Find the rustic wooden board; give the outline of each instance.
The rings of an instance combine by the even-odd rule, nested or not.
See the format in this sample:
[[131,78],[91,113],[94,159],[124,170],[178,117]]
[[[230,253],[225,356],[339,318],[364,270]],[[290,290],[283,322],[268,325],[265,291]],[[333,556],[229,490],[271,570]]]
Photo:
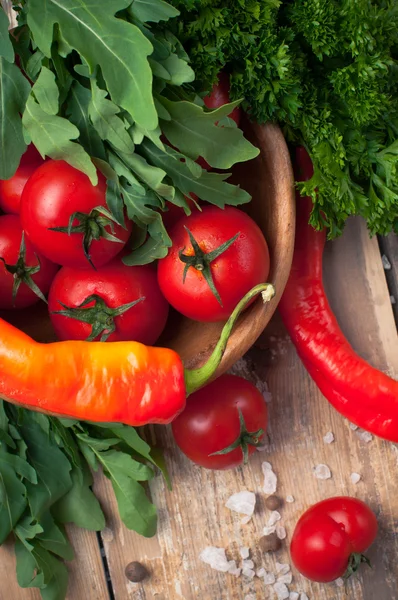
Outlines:
[[385,273],[389,289],[396,322],[398,325],[398,235],[392,233],[389,236],[381,237],[379,241],[382,254],[384,254],[389,262],[390,268],[385,270]]
[[[269,460],[278,476],[278,493],[283,497],[291,493],[297,500],[292,504],[285,504],[282,510],[282,523],[290,536],[297,518],[312,503],[326,497],[339,494],[353,495],[368,501],[379,518],[381,533],[370,554],[374,568],[348,583],[350,597],[372,600],[376,597],[392,600],[398,599],[398,539],[397,535],[398,487],[395,475],[398,463],[398,454],[394,445],[374,439],[367,444],[324,399],[305,372],[279,320],[275,318],[257,344],[235,368],[235,372],[242,374],[264,388],[263,382],[267,381],[273,397],[270,407],[270,447],[263,453],[256,453],[248,467],[231,472],[210,472],[193,465],[176,451],[169,431],[158,427],[152,432],[164,446],[174,488],[170,493],[159,475],[152,483],[151,492],[160,514],[158,535],[148,541],[126,530],[117,518],[114,498],[108,482],[99,477],[96,482],[96,491],[107,511],[107,529],[103,534],[116,600],[193,600],[199,598],[219,600],[243,600],[246,594],[254,592],[257,598],[275,598],[273,591],[257,578],[253,581],[214,571],[197,559],[200,551],[209,544],[226,548],[229,558],[239,560],[238,549],[241,545],[249,546],[256,566],[274,570],[274,558],[262,556],[255,547],[269,514],[264,505],[262,461]],[[376,366],[391,373],[398,374],[398,341],[380,254],[376,239],[370,240],[361,220],[351,220],[343,238],[327,246],[325,272],[330,300],[345,332],[358,352]],[[257,510],[251,522],[243,527],[238,516],[223,506],[231,494],[245,489],[255,491],[258,497]],[[290,591],[305,591],[312,600],[344,600],[345,592],[334,584],[322,586],[308,582],[295,572]],[[123,570],[132,559],[144,562],[152,572],[152,578],[143,584],[128,583]],[[331,467],[333,478],[324,482],[315,479],[311,469],[321,462]],[[276,555],[278,562],[290,562],[286,544],[285,549]],[[322,439],[329,430],[335,434],[335,442],[327,446]],[[350,482],[351,472],[360,472],[362,479],[356,486]]]

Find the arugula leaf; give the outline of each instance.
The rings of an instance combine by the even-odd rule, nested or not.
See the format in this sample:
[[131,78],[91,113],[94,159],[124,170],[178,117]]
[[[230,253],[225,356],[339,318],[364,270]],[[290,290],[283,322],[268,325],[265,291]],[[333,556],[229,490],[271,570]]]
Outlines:
[[98,179],[95,167],[81,145],[70,141],[79,137],[79,130],[70,122],[66,119],[57,115],[59,93],[54,76],[48,69],[43,68],[26,103],[22,121],[33,143],[43,157],[48,156],[56,160],[64,160],[70,164],[88,175],[93,185],[97,184]]
[[83,467],[83,480],[81,477],[81,471],[76,469],[72,469],[71,476],[73,485],[69,492],[60,499],[51,509],[52,513],[60,523],[73,523],[80,527],[95,531],[101,531],[105,526],[105,518],[100,505],[90,487],[93,483],[93,479],[89,470],[87,467]]
[[29,0],[28,24],[39,49],[50,58],[54,24],[58,24],[62,36],[68,45],[84,57],[90,68],[91,74],[97,65],[100,67],[112,99],[117,104],[129,112],[136,121],[145,128],[154,129],[157,125],[157,116],[151,91],[152,76],[147,57],[152,51],[152,46],[137,26],[114,17],[116,13],[126,8],[131,4],[131,0],[94,0],[90,3],[84,0],[76,4],[75,0],[47,0],[44,14],[42,0]]
[[29,411],[25,411],[19,429],[27,446],[27,454],[29,462],[36,471],[38,483],[34,484],[26,482],[26,488],[32,516],[39,519],[45,511],[71,489],[72,483],[70,475],[71,467],[70,463],[64,454],[39,425]]
[[97,456],[105,468],[112,477],[114,472],[123,472],[129,477],[137,481],[147,481],[153,478],[154,474],[153,470],[143,463],[136,461],[128,454],[113,449],[101,452]]
[[26,73],[31,80],[35,81],[39,74],[41,70],[43,64],[44,54],[39,50],[38,50],[32,54],[28,60],[26,64]]
[[66,560],[73,560],[74,556],[74,551],[67,538],[65,533],[55,522],[50,512],[48,511],[43,514],[40,520],[40,524],[44,530],[36,535],[36,539],[41,541],[40,542],[41,547]]
[[35,537],[43,532],[43,527],[29,515],[25,517],[19,521],[15,528],[15,534],[23,544],[30,553],[33,549],[33,545],[28,541],[34,539]]
[[221,174],[204,171],[196,164],[196,168],[202,172],[198,177],[194,177],[184,155],[170,148],[166,147],[164,153],[148,140],[144,140],[141,146],[142,150],[147,158],[154,164],[163,169],[170,177],[177,188],[178,188],[186,195],[192,192],[202,199],[223,208],[226,204],[237,205],[249,202],[251,197],[248,193],[239,187],[224,182],[230,174]]
[[102,140],[106,140],[117,150],[126,154],[134,154],[134,143],[127,131],[125,124],[120,117],[117,116],[120,111],[119,107],[110,100],[106,98],[107,92],[99,88],[93,78],[91,81],[91,98],[88,107],[88,111],[91,122],[93,126]]
[[27,504],[26,497],[26,489],[17,475],[13,467],[5,461],[0,461],[0,545],[4,543],[9,534],[14,528],[25,509]]
[[29,551],[19,539],[15,544],[15,551],[17,562],[17,579],[20,586],[24,588],[33,587],[39,587],[43,600],[64,600],[66,595],[68,580],[68,573],[65,565],[61,562],[51,553],[42,547],[40,543],[34,542],[32,551]]
[[129,266],[137,266],[149,264],[156,260],[163,258],[168,254],[168,247],[163,240],[150,237],[141,245],[133,250],[130,254],[123,257],[122,259],[123,263]]
[[128,11],[133,18],[143,22],[153,22],[157,23],[160,21],[166,21],[180,14],[179,11],[163,0],[134,0],[128,10]]
[[163,182],[164,179],[167,175],[165,171],[155,166],[149,164],[143,157],[138,154],[130,155],[126,155],[122,153],[118,153],[127,167],[128,166],[138,177],[142,181],[150,188],[159,195],[169,200],[173,200],[175,191],[173,187]]
[[79,141],[88,154],[92,157],[96,157],[102,160],[106,160],[106,155],[104,146],[102,140],[93,126],[89,117],[89,106],[91,99],[91,95],[90,90],[81,85],[76,79],[71,87],[69,96],[67,100],[66,115],[72,123],[76,126],[80,133]]
[[16,447],[14,440],[8,432],[9,428],[9,422],[4,406],[4,401],[0,399],[0,442],[1,442],[9,446],[10,448],[15,449]]
[[221,169],[228,169],[237,162],[243,162],[255,158],[259,153],[259,149],[255,147],[245,139],[241,130],[235,127],[217,127],[215,123],[232,112],[232,109],[238,105],[239,101],[225,105],[216,110],[205,112],[202,107],[189,102],[173,102],[163,98],[162,102],[171,117],[171,120],[162,122],[162,130],[172,145],[177,147],[180,151],[195,160],[201,155],[213,167]]
[[2,57],[0,57],[0,95],[1,99],[0,108],[0,180],[8,179],[13,176],[19,165],[22,154],[26,151],[26,145],[24,139],[21,119],[20,115],[24,110],[29,93],[30,87],[28,82],[16,65],[10,63]]
[[172,52],[169,57],[162,61],[157,62],[166,72],[166,81],[171,85],[180,86],[186,83],[194,82],[195,74],[193,70],[184,59],[182,59]]
[[12,64],[14,61],[14,51],[12,43],[10,38],[9,31],[9,19],[2,6],[0,6],[0,56]]
[[0,469],[6,463],[11,467],[12,467],[16,474],[20,475],[22,478],[26,479],[33,484],[37,484],[37,478],[36,471],[30,466],[28,462],[19,456],[14,454],[9,453],[5,451],[0,446]]

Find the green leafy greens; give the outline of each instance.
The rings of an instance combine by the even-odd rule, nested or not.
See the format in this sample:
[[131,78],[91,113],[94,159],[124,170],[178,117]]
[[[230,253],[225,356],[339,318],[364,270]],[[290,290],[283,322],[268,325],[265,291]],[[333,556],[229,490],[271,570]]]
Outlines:
[[314,204],[311,222],[316,228],[327,227],[331,238],[340,234],[349,215],[360,214],[365,218],[371,233],[385,234],[392,230],[398,231],[398,7],[396,0],[291,0],[170,0],[182,15],[171,23],[172,31],[183,43],[196,74],[195,85],[198,91],[210,89],[222,68],[230,73],[232,99],[244,98],[243,106],[258,122],[275,121],[280,123],[288,140],[295,144],[302,144],[308,149],[315,167],[312,180],[299,185],[302,193],[312,196]]

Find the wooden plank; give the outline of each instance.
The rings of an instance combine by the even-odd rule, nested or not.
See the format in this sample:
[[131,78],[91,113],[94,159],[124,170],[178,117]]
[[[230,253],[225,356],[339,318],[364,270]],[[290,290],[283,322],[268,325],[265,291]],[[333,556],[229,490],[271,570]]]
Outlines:
[[[175,450],[169,428],[154,428],[154,434],[163,445],[174,488],[170,493],[159,476],[151,483],[151,493],[159,509],[160,521],[157,537],[146,540],[125,529],[116,516],[117,510],[110,484],[99,477],[96,482],[96,491],[107,510],[108,527],[103,536],[111,574],[117,600],[193,600],[199,598],[219,600],[241,600],[250,592],[257,592],[257,598],[274,598],[273,592],[258,578],[252,580],[216,572],[200,561],[198,555],[207,544],[226,548],[228,557],[239,561],[238,547],[242,545],[250,547],[256,568],[263,566],[268,570],[275,570],[275,556],[262,556],[255,546],[270,515],[264,505],[262,461],[269,460],[278,476],[278,493],[282,498],[292,493],[296,501],[281,508],[282,520],[289,537],[300,514],[312,503],[328,496],[349,494],[366,500],[378,515],[381,530],[378,540],[369,553],[374,569],[365,571],[347,585],[350,597],[372,600],[376,597],[398,600],[397,536],[398,486],[395,474],[398,463],[398,455],[394,445],[375,439],[367,444],[324,399],[305,372],[279,320],[275,318],[256,346],[234,369],[264,388],[264,381],[268,382],[273,398],[270,404],[270,445],[264,453],[256,453],[247,467],[230,472],[212,472],[194,466]],[[378,368],[398,373],[398,343],[385,279],[376,240],[369,240],[362,221],[349,221],[343,238],[327,246],[325,270],[331,302],[344,330],[356,349]],[[231,494],[246,489],[257,492],[258,506],[252,521],[241,526],[239,517],[224,507]],[[345,592],[334,583],[322,586],[308,582],[296,572],[289,590],[306,592],[311,600],[344,600]],[[140,560],[152,571],[152,578],[142,584],[132,584],[125,579],[124,568],[131,560]],[[331,468],[333,478],[323,482],[313,477],[313,466],[323,462]],[[290,562],[286,544],[276,558],[281,562]],[[335,434],[335,443],[328,445],[323,442],[323,437],[329,430]],[[349,481],[351,472],[360,472],[362,479],[356,486]]]
[[395,234],[390,234],[389,236],[380,238],[379,241],[381,253],[387,258],[390,268],[385,269],[385,273],[390,293],[395,319],[398,327],[398,236]]
[[[66,600],[107,600],[109,596],[99,545],[95,532],[86,531],[73,526],[68,526],[67,530],[70,540],[75,551],[75,559],[67,564],[69,575],[69,585]],[[39,589],[22,589],[17,584],[15,568],[15,559],[12,541],[9,541],[0,548],[0,600],[41,600]]]

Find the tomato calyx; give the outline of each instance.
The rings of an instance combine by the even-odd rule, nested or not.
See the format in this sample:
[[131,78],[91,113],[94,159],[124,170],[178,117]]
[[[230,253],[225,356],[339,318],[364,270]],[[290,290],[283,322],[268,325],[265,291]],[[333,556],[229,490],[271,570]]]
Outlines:
[[24,235],[23,231],[17,262],[13,265],[8,264],[2,256],[0,259],[3,263],[6,270],[13,275],[14,280],[13,282],[12,297],[13,303],[15,306],[16,297],[21,284],[23,283],[29,287],[40,299],[47,303],[47,301],[41,290],[33,280],[32,276],[39,272],[41,267],[40,259],[35,252],[35,256],[38,262],[37,265],[28,267],[26,264],[26,248]]
[[258,446],[262,436],[264,435],[264,429],[259,429],[254,432],[249,432],[247,429],[243,414],[240,408],[238,408],[240,427],[240,431],[238,436],[234,442],[222,450],[212,453],[208,456],[221,455],[225,455],[239,447],[241,448],[243,456],[243,464],[247,464],[249,457],[249,446]]
[[[64,311],[53,311],[52,314],[56,314],[74,319],[91,325],[92,329],[91,333],[86,339],[86,341],[92,341],[100,335],[100,341],[105,342],[116,329],[114,319],[121,315],[141,301],[145,300],[145,297],[142,297],[129,303],[123,304],[116,308],[110,308],[100,296],[96,294],[92,294],[85,299],[81,304],[76,307],[70,307],[60,301],[58,301],[63,307]],[[94,301],[94,306],[88,307],[86,305]]]
[[363,554],[359,553],[352,553],[350,556],[348,566],[346,571],[343,576],[343,579],[347,580],[350,577],[360,569],[360,565],[364,563],[370,567],[371,567],[371,563],[367,556]]
[[193,255],[184,254],[185,246],[179,253],[179,258],[185,265],[183,273],[183,283],[185,283],[188,270],[191,267],[198,271],[202,272],[204,277],[212,292],[221,306],[223,306],[220,296],[215,286],[211,270],[211,263],[228,249],[233,244],[240,234],[240,232],[228,240],[212,251],[207,253],[202,250],[188,227],[184,226],[184,227],[188,234],[194,253]]
[[[93,241],[97,241],[102,238],[114,242],[123,244],[124,242],[114,235],[115,232],[114,225],[119,223],[108,210],[100,205],[92,209],[89,214],[81,212],[75,212],[70,217],[68,226],[64,227],[57,227],[49,228],[50,231],[55,231],[68,234],[83,233],[83,242],[82,240],[84,254],[91,266],[96,269],[91,259],[90,252],[90,247]],[[75,219],[79,221],[79,224],[73,225]],[[107,225],[111,228],[111,232],[106,230]]]

